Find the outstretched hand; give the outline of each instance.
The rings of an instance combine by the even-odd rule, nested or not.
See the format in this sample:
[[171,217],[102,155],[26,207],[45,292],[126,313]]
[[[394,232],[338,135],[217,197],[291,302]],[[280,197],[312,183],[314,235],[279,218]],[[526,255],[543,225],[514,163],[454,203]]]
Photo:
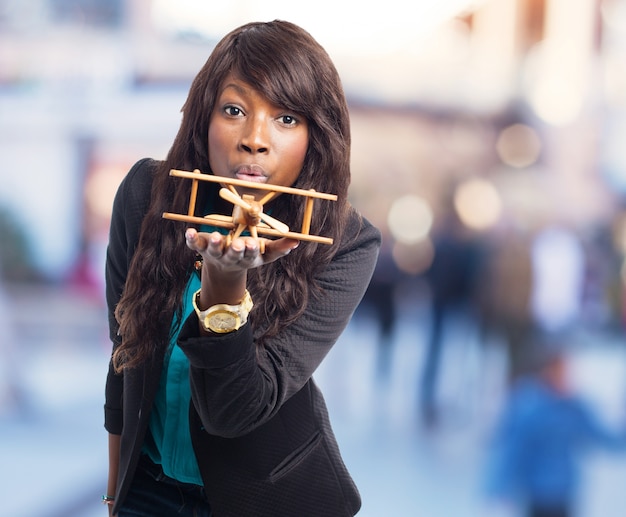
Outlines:
[[[233,239],[231,243],[227,246],[227,237],[217,232],[208,233],[200,232],[192,228],[187,228],[185,235],[186,243],[189,248],[202,256],[204,263],[224,272],[234,272],[252,269],[274,261],[288,254],[299,245],[299,240],[288,238],[282,238],[274,240],[250,237],[240,237]],[[264,249],[261,251],[261,240]]]

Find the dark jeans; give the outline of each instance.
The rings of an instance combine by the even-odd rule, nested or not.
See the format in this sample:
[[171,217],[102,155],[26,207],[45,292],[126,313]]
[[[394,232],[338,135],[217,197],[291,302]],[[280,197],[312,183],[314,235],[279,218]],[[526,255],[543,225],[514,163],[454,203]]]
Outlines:
[[203,487],[198,485],[179,482],[166,476],[159,465],[155,465],[144,454],[140,460],[134,479],[128,494],[117,516],[124,517],[211,517],[211,510],[205,496]]
[[553,506],[531,505],[528,512],[528,517],[569,517],[570,513],[569,509],[564,505],[563,506],[557,505]]

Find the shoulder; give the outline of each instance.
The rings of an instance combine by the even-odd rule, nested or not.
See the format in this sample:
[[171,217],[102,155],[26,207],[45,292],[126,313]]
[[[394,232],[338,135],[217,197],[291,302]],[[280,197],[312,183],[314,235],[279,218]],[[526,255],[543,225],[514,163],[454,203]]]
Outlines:
[[367,277],[368,283],[376,263],[382,240],[381,233],[375,226],[351,206],[348,210],[346,222],[339,245],[327,271],[344,271],[344,268],[349,268],[347,274],[351,276],[358,276],[358,270]]
[[143,158],[134,164],[124,178],[119,186],[118,193],[127,196],[138,199],[149,200],[153,178],[159,162],[150,158]]
[[117,191],[113,208],[113,216],[124,216],[124,218],[135,216],[140,217],[146,212],[150,202],[153,178],[159,162],[149,158],[145,158],[138,161],[133,165],[120,184]]
[[348,209],[346,226],[343,235],[340,249],[347,250],[364,247],[371,248],[377,252],[380,247],[382,239],[380,230],[376,227],[353,207],[351,205]]

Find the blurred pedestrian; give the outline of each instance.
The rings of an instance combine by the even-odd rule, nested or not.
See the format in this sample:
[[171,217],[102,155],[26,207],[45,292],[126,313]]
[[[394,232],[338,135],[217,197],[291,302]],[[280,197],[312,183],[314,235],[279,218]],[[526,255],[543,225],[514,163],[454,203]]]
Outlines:
[[626,428],[612,430],[601,421],[591,405],[572,390],[568,380],[568,355],[560,345],[544,342],[533,355],[536,368],[517,379],[513,386],[496,425],[488,454],[487,481],[488,496],[495,501],[504,501],[520,509],[525,517],[571,517],[575,516],[582,480],[581,464],[585,452],[594,447],[603,447],[613,450],[626,449]]
[[381,379],[386,379],[390,372],[393,349],[393,340],[398,318],[397,298],[397,288],[401,280],[401,274],[392,254],[391,236],[386,236],[383,241],[373,275],[363,300],[363,304],[372,311],[377,325],[377,351],[377,373]]
[[426,273],[426,277],[430,290],[431,303],[429,336],[421,373],[420,407],[422,420],[427,426],[436,423],[438,412],[437,391],[440,375],[444,343],[453,334],[449,331],[455,325],[476,325],[476,307],[477,281],[482,258],[482,247],[470,230],[464,226],[452,206],[433,238],[434,246],[434,255],[432,264]]
[[480,297],[481,324],[484,342],[492,334],[501,338],[505,351],[507,384],[512,384],[526,371],[535,332],[535,324],[532,313],[531,300],[533,289],[533,266],[530,251],[531,241],[525,232],[511,225],[498,234],[492,237],[486,257],[486,261]]
[[0,262],[0,326],[1,330],[0,335],[0,416],[7,417],[25,416],[32,411],[32,404],[26,392],[24,377],[24,366],[19,354],[20,349],[13,319],[13,310],[5,284],[2,265]]

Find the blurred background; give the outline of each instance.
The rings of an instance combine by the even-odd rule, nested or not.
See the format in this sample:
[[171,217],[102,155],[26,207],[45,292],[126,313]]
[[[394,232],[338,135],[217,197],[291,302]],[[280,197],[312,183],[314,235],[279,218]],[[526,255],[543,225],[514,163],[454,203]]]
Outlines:
[[547,347],[558,342],[558,355],[566,359],[565,388],[571,401],[587,408],[588,421],[565,420],[567,429],[591,425],[606,432],[603,441],[590,438],[584,451],[544,417],[532,430],[556,439],[581,466],[581,485],[573,490],[579,517],[619,517],[626,502],[626,458],[619,450],[624,443],[626,408],[625,289],[626,217],[626,0],[389,0],[365,5],[318,0],[313,6],[280,0],[215,2],[206,0],[0,0],[0,465],[3,513],[15,517],[88,517],[107,514],[98,501],[105,487],[107,461],[102,409],[104,384],[110,351],[103,298],[103,268],[112,198],[121,179],[139,157],[164,158],[176,132],[188,87],[216,43],[229,30],[247,21],[286,19],[302,25],[327,49],[342,76],[352,116],[352,203],[384,233],[384,245],[372,284],[354,319],[315,377],[326,393],[340,445],[363,496],[362,517],[397,516],[458,517],[521,516],[521,502],[496,498],[490,487],[523,467],[492,470],[502,444],[494,435],[515,406],[518,385],[542,379]]

